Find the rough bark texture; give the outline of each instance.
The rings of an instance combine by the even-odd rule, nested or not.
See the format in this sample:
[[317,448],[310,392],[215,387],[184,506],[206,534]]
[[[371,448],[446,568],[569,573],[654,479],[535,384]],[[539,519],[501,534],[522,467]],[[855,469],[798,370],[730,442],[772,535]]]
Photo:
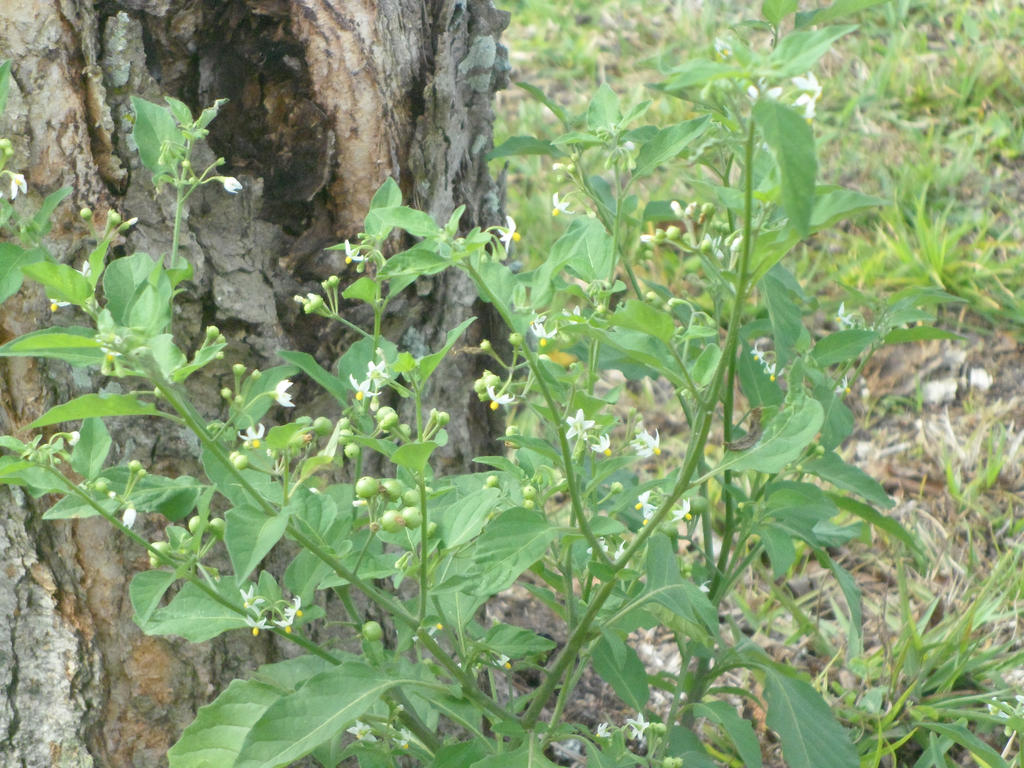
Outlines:
[[[108,209],[139,217],[138,229],[117,252],[166,253],[170,244],[172,200],[156,194],[130,147],[129,95],[157,101],[172,94],[197,109],[220,97],[232,100],[215,123],[206,159],[221,155],[246,188],[237,198],[206,188],[190,202],[182,250],[194,265],[195,279],[177,309],[179,344],[190,350],[206,325],[215,322],[231,340],[230,361],[269,367],[278,348],[305,349],[329,368],[348,340],[300,314],[291,296],[316,289],[318,281],[345,268],[325,246],[356,235],[373,191],[389,175],[398,179],[409,200],[443,220],[465,202],[464,227],[499,223],[501,189],[489,176],[484,155],[491,145],[491,98],[504,83],[507,63],[498,38],[507,18],[486,0],[128,0],[94,3],[83,0],[0,0],[0,57],[14,59],[10,96],[0,131],[15,141],[14,167],[25,170],[35,198],[68,184],[75,192],[59,210],[51,239],[54,254],[77,265],[91,245],[77,211],[89,205],[101,222]],[[290,651],[239,632],[199,646],[141,635],[130,618],[127,584],[146,559],[97,519],[54,524],[39,519],[48,502],[0,486],[0,712],[0,766],[157,766],[199,705],[256,665]],[[18,434],[53,403],[81,391],[116,390],[117,384],[57,365],[7,359],[0,363],[0,432]],[[483,314],[467,285],[454,275],[416,286],[387,322],[393,340],[416,353],[435,346],[447,330],[470,314]],[[459,471],[474,454],[494,452],[483,440],[488,413],[475,401],[469,382],[479,371],[471,354],[435,375],[435,403],[452,411],[450,450],[442,457],[444,471]],[[196,446],[187,436],[142,422],[112,423],[118,458],[141,457],[166,474],[195,471]],[[0,307],[0,343],[49,322],[44,295],[29,287]],[[192,385],[196,406],[213,415],[224,369]],[[149,517],[141,523],[148,536],[159,536],[161,521]],[[470,330],[469,345],[488,334],[484,321]]]

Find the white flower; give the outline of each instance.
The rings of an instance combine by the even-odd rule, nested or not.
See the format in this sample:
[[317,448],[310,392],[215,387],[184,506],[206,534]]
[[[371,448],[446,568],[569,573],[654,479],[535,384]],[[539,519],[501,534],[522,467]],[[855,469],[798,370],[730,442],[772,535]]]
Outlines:
[[720,58],[725,59],[732,57],[732,49],[730,45],[719,37],[714,42],[714,48],[716,53]]
[[595,738],[608,738],[611,736],[609,722],[601,722],[598,726],[594,733]]
[[610,439],[607,434],[603,434],[598,439],[596,444],[590,448],[597,453],[601,453],[607,456],[611,456]]
[[48,299],[50,303],[50,308],[51,312],[55,312],[59,309],[65,307],[70,306],[70,302],[54,300],[55,299]]
[[496,660],[496,664],[500,667],[507,669],[511,669],[510,658],[504,654],[500,654]]
[[487,393],[491,401],[491,408],[496,411],[499,406],[504,406],[512,404],[514,401],[514,397],[510,394],[500,394],[496,392],[493,386],[487,386]]
[[641,740],[645,732],[650,725],[645,719],[642,713],[638,713],[637,718],[628,718],[625,723],[625,726],[630,729],[630,737],[635,740]]
[[683,499],[680,507],[673,511],[672,516],[672,522],[678,522],[691,519],[690,509],[691,507],[691,503],[689,499]]
[[286,391],[292,386],[292,382],[288,379],[282,379],[275,387],[273,398],[280,405],[284,407],[295,407],[291,396]]
[[414,738],[412,733],[407,728],[402,728],[395,740],[398,746],[403,749],[408,749],[410,741]]
[[841,396],[849,393],[850,389],[848,383],[848,377],[844,376],[841,381],[834,389],[834,393]]
[[557,335],[557,331],[549,331],[545,328],[544,324],[546,320],[546,315],[540,315],[533,320],[530,325],[530,330],[539,340],[539,346],[546,346],[547,340],[553,338]]
[[247,590],[239,590],[243,603],[243,607],[248,610],[254,610],[259,613],[258,606],[265,602],[263,598],[255,596],[256,586],[251,584]]
[[655,505],[649,501],[651,491],[649,490],[642,493],[638,496],[638,501],[635,506],[635,509],[642,512],[643,516],[643,524],[646,525],[653,516],[656,509]]
[[700,591],[706,594],[710,593],[710,579],[702,583],[699,587]]
[[357,740],[369,742],[376,742],[377,738],[373,735],[372,730],[368,725],[359,720],[356,720],[353,726],[347,729],[347,732],[353,735]]
[[816,99],[820,97],[822,93],[822,89],[813,72],[812,70],[803,76],[798,76],[791,78],[791,82],[801,91],[806,93],[812,96]]
[[777,367],[775,362],[769,363],[765,362],[763,365],[764,372],[769,376],[770,380],[774,382],[776,378]]
[[301,596],[295,596],[292,601],[292,604],[288,606],[284,609],[284,615],[287,622],[291,624],[297,616],[302,617],[301,602]]
[[756,84],[752,84],[748,87],[747,92],[748,97],[753,101],[757,101],[762,95],[772,100],[777,100],[782,93],[782,88],[778,87],[768,88],[764,80],[759,80]]
[[512,242],[518,242],[521,238],[517,231],[515,220],[510,216],[506,216],[506,228],[503,229],[499,228],[502,233],[500,239],[507,251],[511,246]]
[[87,260],[84,261],[80,270],[79,269],[80,274],[84,277],[89,277],[91,273],[91,263]]
[[[603,552],[607,554],[608,552],[608,548],[607,543],[605,537],[599,537],[597,540],[600,547]],[[593,555],[593,547],[588,547],[586,551],[588,555]]]
[[125,527],[132,528],[136,519],[137,513],[135,508],[131,507],[127,507],[123,512],[122,521]]
[[69,446],[75,446],[78,442],[80,438],[80,431],[73,431],[68,434],[67,439]]
[[552,216],[557,216],[563,213],[566,214],[570,214],[574,213],[568,208],[568,202],[560,200],[557,192],[552,195]]
[[261,440],[265,433],[265,427],[259,422],[255,427],[249,426],[244,432],[240,431],[238,433],[239,438],[243,440],[246,448],[259,448]]
[[369,379],[359,383],[350,373],[350,382],[352,386],[356,391],[355,397],[357,401],[363,400],[366,396],[375,397],[378,393],[373,387],[373,382]]
[[234,177],[222,177],[221,181],[225,190],[231,194],[237,194],[243,188],[241,183]]
[[806,122],[810,122],[814,119],[816,111],[816,99],[805,93],[800,95],[794,102],[794,107],[803,107],[804,111],[803,116]]
[[635,437],[630,444],[640,457],[645,458],[661,454],[659,433],[657,428],[653,436],[644,429],[642,422],[638,425]]
[[254,617],[252,616],[246,616],[245,619],[246,624],[251,627],[253,636],[258,636],[260,630],[270,628],[265,618],[261,616]]
[[18,196],[19,191],[23,194],[27,194],[27,184],[24,175],[20,173],[10,173],[10,196],[13,201]]
[[347,239],[344,243],[346,255],[346,264],[350,264],[354,262],[363,262],[367,257],[364,255],[360,255],[357,249],[352,246],[350,242]]
[[754,346],[750,353],[755,359],[759,364],[764,364],[764,352],[759,349],[759,342],[754,344]]
[[566,417],[566,423],[569,429],[566,435],[567,439],[571,439],[575,437],[581,438],[585,441],[589,440],[588,431],[596,425],[595,421],[586,419],[582,409],[578,409],[575,416]]
[[613,559],[617,561],[625,554],[626,546],[626,541],[620,541],[614,554],[613,555]]
[[390,379],[387,373],[387,363],[382,350],[378,348],[376,352],[381,358],[379,363],[369,362],[367,374],[367,379],[376,384],[385,383]]
[[836,317],[837,323],[844,329],[852,328],[855,324],[855,320],[852,314],[845,311],[845,302],[842,302],[837,311]]

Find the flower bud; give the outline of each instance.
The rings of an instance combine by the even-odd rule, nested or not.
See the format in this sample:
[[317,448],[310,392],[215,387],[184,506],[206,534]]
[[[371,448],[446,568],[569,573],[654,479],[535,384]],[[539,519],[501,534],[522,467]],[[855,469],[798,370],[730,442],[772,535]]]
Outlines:
[[220,390],[220,394],[223,400],[230,400],[233,396],[232,389],[225,387]]
[[490,341],[485,339],[480,342],[480,347],[481,351],[486,352],[491,352],[493,349],[492,345]]
[[109,211],[107,219],[107,226],[113,229],[119,227],[122,222],[122,218],[118,212],[114,211]]
[[220,331],[218,327],[212,325],[207,327],[205,332],[207,343],[214,342],[220,334]]
[[142,463],[138,460],[131,460],[128,465],[129,470],[134,474],[139,473],[142,469]]
[[516,347],[520,347],[523,342],[523,338],[522,334],[518,333],[512,333],[509,337],[509,342],[511,346]]
[[93,213],[91,209],[87,207],[85,207],[80,210],[79,215],[82,220],[87,221],[92,221]]
[[399,418],[397,412],[392,408],[387,406],[378,410],[375,416],[376,421],[379,428],[385,431],[389,431],[395,428],[399,422]]

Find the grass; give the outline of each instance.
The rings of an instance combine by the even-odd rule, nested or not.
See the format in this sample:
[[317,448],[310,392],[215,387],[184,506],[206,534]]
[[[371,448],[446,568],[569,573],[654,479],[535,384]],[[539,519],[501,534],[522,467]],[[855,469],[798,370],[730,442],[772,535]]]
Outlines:
[[[779,583],[765,573],[746,582],[736,595],[731,621],[758,631],[760,644],[804,667],[833,698],[842,717],[858,738],[863,766],[956,766],[991,761],[991,750],[1015,767],[1024,765],[1020,745],[1024,708],[1014,697],[1024,691],[1024,648],[1019,617],[1024,609],[1024,524],[1021,411],[1012,391],[968,397],[944,415],[912,396],[872,392],[873,409],[860,405],[861,441],[888,458],[865,462],[868,471],[883,472],[893,463],[899,520],[921,545],[916,554],[878,533],[843,555],[864,593],[864,624],[859,645],[837,587],[806,557]],[[858,15],[858,29],[842,40],[816,73],[825,90],[816,123],[820,178],[883,197],[890,204],[813,240],[790,256],[790,267],[829,308],[844,298],[841,283],[868,294],[887,294],[912,285],[937,286],[965,301],[946,316],[951,328],[981,335],[983,345],[1000,335],[1024,340],[1024,232],[1019,214],[1024,197],[1024,11],[1018,0],[896,0]],[[582,112],[596,87],[607,80],[626,103],[653,98],[649,122],[685,119],[682,102],[659,98],[646,87],[659,78],[655,65],[701,50],[756,4],[734,1],[520,0],[502,3],[514,16],[503,41],[510,47],[514,79],[533,83],[571,112]],[[523,234],[518,259],[540,260],[561,228],[550,216],[550,193],[560,189],[550,163],[532,157],[508,160],[508,207]],[[515,88],[499,96],[496,141],[515,135],[552,136],[556,122],[546,108]]]

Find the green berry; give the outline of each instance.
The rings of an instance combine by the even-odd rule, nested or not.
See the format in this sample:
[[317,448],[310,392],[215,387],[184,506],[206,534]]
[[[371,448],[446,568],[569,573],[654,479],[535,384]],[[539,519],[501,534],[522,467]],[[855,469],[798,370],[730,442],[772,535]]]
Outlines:
[[399,514],[404,519],[406,527],[410,529],[418,529],[422,523],[422,515],[419,508],[415,506],[407,506],[402,509]]
[[375,418],[379,428],[385,431],[389,431],[395,428],[399,423],[399,418],[397,413],[393,408],[386,406],[377,411]]
[[495,475],[491,475],[486,478],[484,486],[487,488],[493,488],[498,487],[499,483],[498,477]]
[[312,426],[314,433],[321,437],[325,437],[329,435],[333,429],[333,424],[330,419],[321,416],[316,418],[313,423]]
[[226,521],[222,518],[213,518],[209,520],[208,528],[216,538],[223,538],[226,527]]
[[360,447],[355,443],[349,443],[343,448],[345,456],[351,460],[356,459],[360,454]]
[[692,515],[699,516],[707,513],[710,507],[708,499],[703,496],[697,496],[690,499],[690,511]]
[[358,497],[362,499],[367,499],[371,498],[377,494],[380,487],[380,483],[375,477],[365,476],[359,479],[355,485],[355,492]]
[[235,469],[242,470],[248,468],[249,460],[247,456],[238,452],[233,452],[229,457],[231,462]]
[[370,642],[381,642],[383,635],[383,630],[380,624],[376,621],[368,621],[363,624],[361,632],[364,639]]
[[402,497],[406,490],[405,484],[395,478],[386,478],[381,483],[382,489],[390,501],[395,501]]
[[405,520],[400,515],[398,510],[391,509],[386,511],[381,517],[380,522],[380,526],[386,533],[398,533],[405,525]]
[[189,520],[188,525],[188,529],[194,536],[199,530],[202,519],[198,516],[194,516]]

